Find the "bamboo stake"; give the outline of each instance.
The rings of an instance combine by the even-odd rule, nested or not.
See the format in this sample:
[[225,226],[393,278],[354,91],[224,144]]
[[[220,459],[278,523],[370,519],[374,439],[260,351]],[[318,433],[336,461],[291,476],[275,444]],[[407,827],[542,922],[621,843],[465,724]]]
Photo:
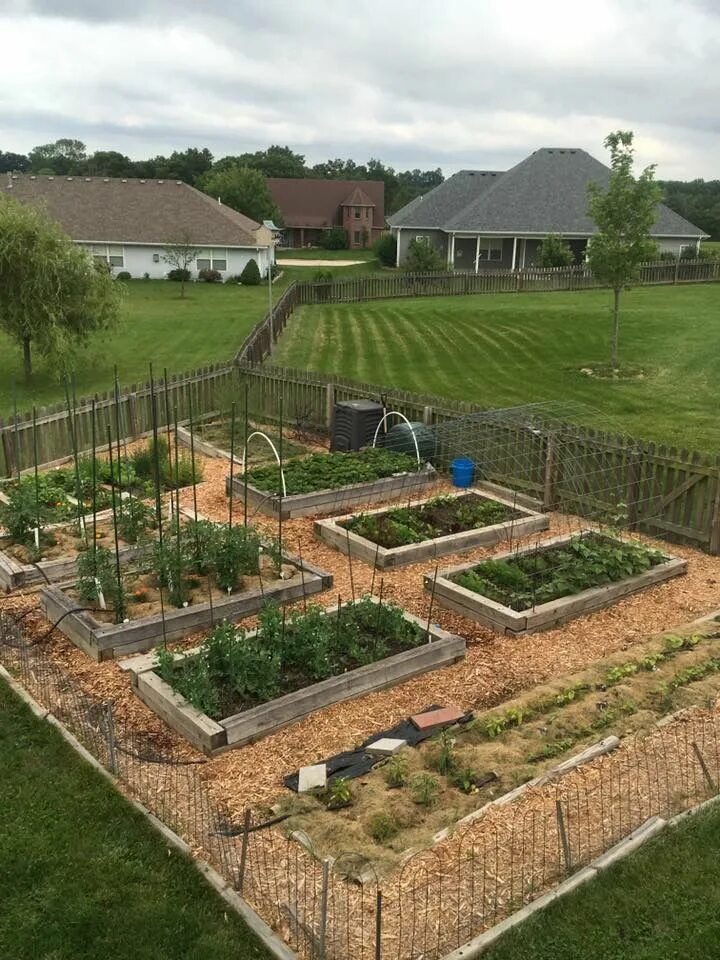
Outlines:
[[229,528],[232,528],[233,516],[234,490],[234,470],[235,448],[235,425],[236,405],[234,400],[231,404],[231,425],[230,448],[230,467],[229,490]]
[[[125,610],[119,552],[119,541],[117,521],[117,514],[115,484],[111,484],[111,498],[113,518],[113,526],[115,550],[115,559],[117,590],[117,596],[115,608],[116,618],[116,622],[122,623],[125,615]],[[111,475],[113,470],[113,454],[112,435],[110,423],[108,421],[107,426],[108,450]]]

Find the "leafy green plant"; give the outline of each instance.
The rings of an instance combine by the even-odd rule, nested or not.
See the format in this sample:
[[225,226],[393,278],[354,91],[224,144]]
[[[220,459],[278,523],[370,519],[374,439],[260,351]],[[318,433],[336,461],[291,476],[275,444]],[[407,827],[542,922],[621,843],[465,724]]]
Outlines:
[[400,826],[396,818],[390,814],[381,812],[373,815],[370,819],[366,829],[368,833],[377,843],[384,844],[395,837],[399,832]]
[[352,804],[354,797],[352,784],[349,778],[339,777],[330,782],[326,794],[326,806],[330,809],[340,809],[348,806]]
[[500,735],[507,728],[508,724],[506,717],[495,715],[487,718],[482,723],[481,728],[485,735],[492,739]]
[[477,792],[477,773],[473,768],[467,767],[463,767],[455,772],[452,777],[452,781],[453,785],[460,789],[463,793],[470,794]]
[[383,774],[385,781],[389,788],[393,789],[397,789],[406,785],[408,781],[408,764],[406,756],[396,755],[389,758],[383,769]]
[[119,534],[127,543],[136,544],[145,539],[146,535],[155,525],[155,512],[141,500],[135,497],[130,497],[122,503],[122,513],[117,515],[117,525]]
[[[417,470],[417,459],[408,455],[377,448],[355,453],[341,453],[313,454],[308,457],[288,460],[283,467],[287,492],[290,495],[326,489],[337,489],[344,486]],[[282,487],[279,467],[275,464],[248,471],[248,481],[252,486],[274,495],[280,493]]]
[[425,773],[420,773],[413,777],[410,783],[411,796],[414,803],[422,806],[429,807],[434,806],[437,802],[439,794],[439,784],[437,778]]
[[434,761],[434,767],[441,775],[448,776],[453,772],[456,766],[455,745],[455,739],[448,730],[442,730],[437,737],[439,749]]
[[458,584],[517,611],[521,611],[532,606],[575,594],[589,588],[618,581],[638,574],[664,561],[664,555],[641,544],[618,540],[594,533],[573,537],[567,544],[528,554],[514,556],[505,560],[489,560],[453,577]]

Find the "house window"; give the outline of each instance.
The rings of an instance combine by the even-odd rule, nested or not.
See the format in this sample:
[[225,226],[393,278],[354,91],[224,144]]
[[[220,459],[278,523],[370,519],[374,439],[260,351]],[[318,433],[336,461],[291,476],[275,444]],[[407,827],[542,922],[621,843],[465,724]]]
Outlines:
[[495,238],[479,237],[478,257],[479,261],[501,261],[503,254],[503,243],[502,238]]
[[220,272],[227,270],[227,251],[223,249],[207,250],[205,256],[197,258],[196,262],[198,271],[211,269]]
[[211,258],[200,258],[198,257],[196,262],[198,271],[211,269]]
[[360,208],[354,208],[354,217],[358,220],[361,216],[361,212]]
[[361,232],[359,231],[354,231],[353,238],[354,245],[355,244],[359,244],[358,245],[362,242]]
[[414,238],[416,242],[424,243],[428,243],[430,238],[426,235],[416,235],[415,238]]
[[124,267],[124,251],[122,246],[109,245],[108,248],[108,261],[111,267]]

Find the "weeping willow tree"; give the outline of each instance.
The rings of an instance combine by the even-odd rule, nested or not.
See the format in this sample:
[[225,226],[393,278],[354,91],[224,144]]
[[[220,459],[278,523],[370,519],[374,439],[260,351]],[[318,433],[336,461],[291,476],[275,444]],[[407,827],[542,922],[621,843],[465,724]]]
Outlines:
[[0,195],[0,328],[22,348],[26,381],[31,379],[33,350],[50,359],[59,372],[67,370],[76,348],[84,343],[92,332],[111,327],[118,322],[122,293],[121,284],[116,284],[105,266],[96,264],[87,252],[76,246],[42,210]]

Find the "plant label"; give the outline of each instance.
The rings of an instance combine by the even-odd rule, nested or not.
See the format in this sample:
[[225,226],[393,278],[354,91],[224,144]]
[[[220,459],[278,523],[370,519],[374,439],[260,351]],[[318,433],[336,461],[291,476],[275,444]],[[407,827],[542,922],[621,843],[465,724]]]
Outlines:
[[34,539],[36,548],[39,550],[40,544],[40,531],[38,526],[33,528]]

